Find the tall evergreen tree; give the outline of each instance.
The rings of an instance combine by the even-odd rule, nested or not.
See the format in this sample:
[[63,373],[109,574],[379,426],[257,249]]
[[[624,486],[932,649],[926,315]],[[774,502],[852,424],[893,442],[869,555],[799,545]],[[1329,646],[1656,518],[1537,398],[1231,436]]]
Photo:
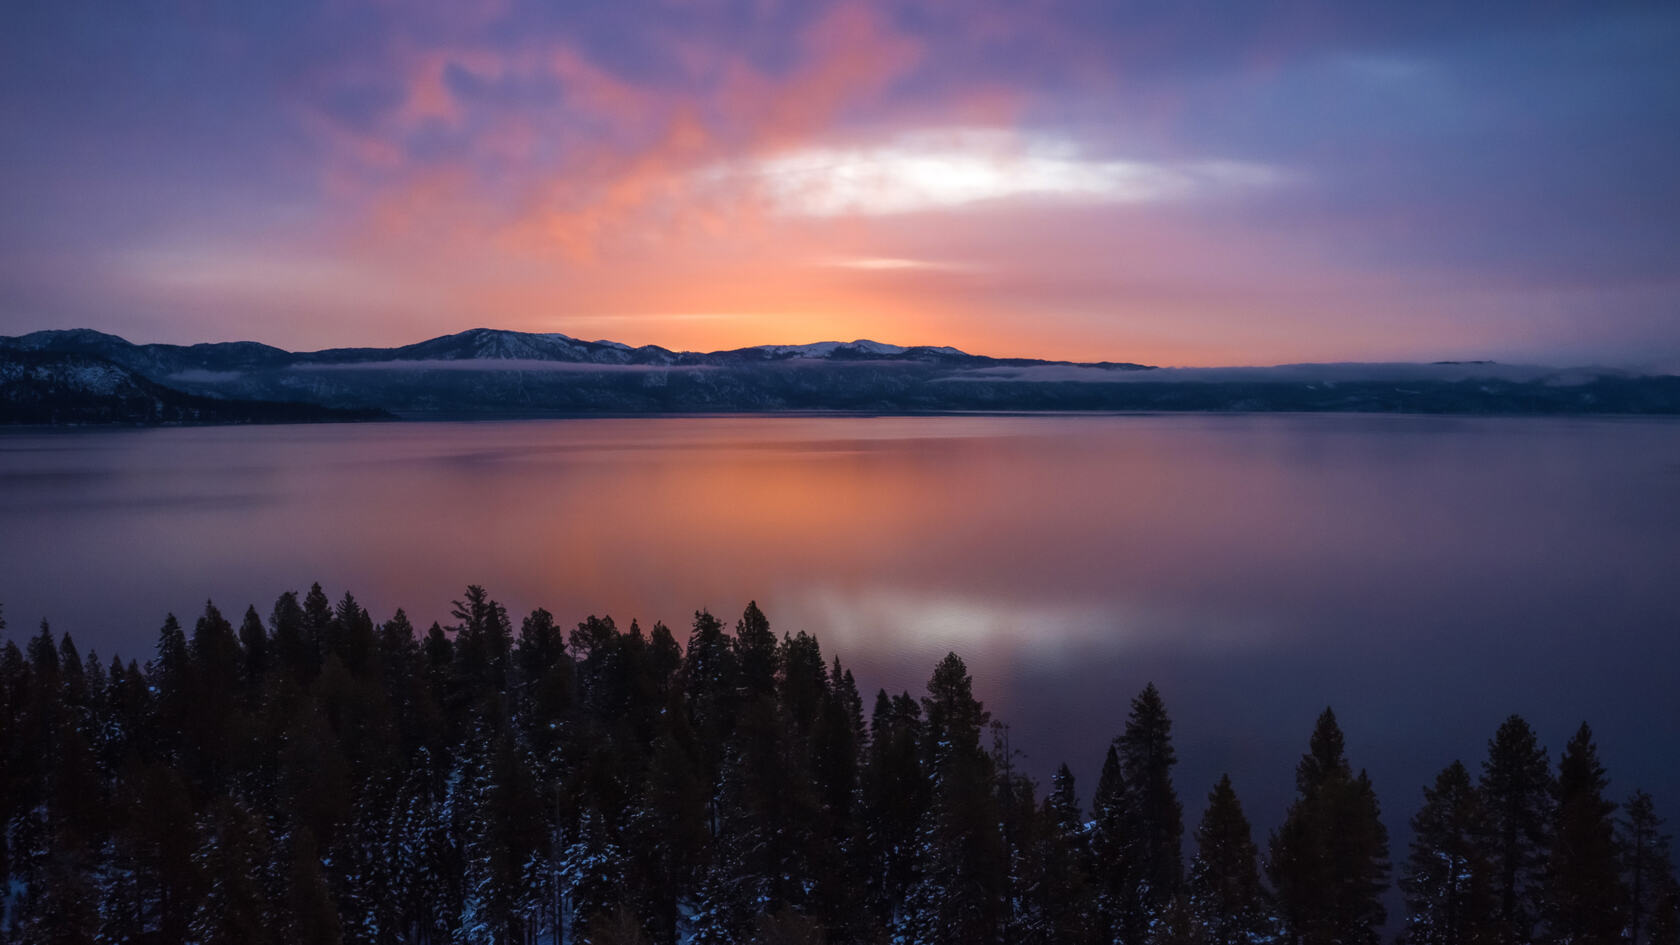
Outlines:
[[301,629],[307,655],[307,671],[311,676],[319,670],[327,654],[337,647],[340,628],[334,626],[334,612],[330,601],[318,582],[313,584],[302,600]]
[[462,794],[462,844],[464,897],[458,940],[476,945],[508,945],[522,941],[525,915],[519,895],[524,867],[537,851],[540,838],[538,800],[527,766],[520,764],[510,735],[506,732],[481,735],[478,750],[463,754],[460,787]]
[[1486,813],[1467,769],[1457,760],[1439,774],[1433,786],[1424,788],[1424,804],[1411,821],[1413,836],[1402,885],[1407,911],[1404,937],[1408,945],[1474,945],[1491,940],[1494,915],[1494,876],[1485,856]]
[[451,615],[457,620],[454,653],[455,697],[459,701],[496,715],[505,715],[504,699],[512,647],[512,626],[505,608],[490,597],[483,586],[469,585],[463,599],[452,602]]
[[155,747],[171,760],[176,759],[185,739],[185,734],[192,726],[191,717],[195,710],[192,703],[191,660],[184,633],[176,617],[169,613],[159,633],[155,660],[147,666],[148,683],[155,695],[157,716],[156,721],[157,742]]
[[1513,714],[1502,724],[1490,742],[1479,786],[1488,828],[1484,835],[1486,858],[1492,871],[1495,902],[1493,941],[1499,945],[1518,945],[1532,941],[1545,893],[1545,873],[1552,842],[1552,781],[1546,749],[1539,745],[1533,731],[1522,718]]
[[314,834],[307,828],[301,828],[292,837],[291,863],[287,879],[285,900],[281,915],[281,934],[289,941],[308,942],[314,945],[339,945],[342,940],[342,926],[336,905],[326,883]]
[[571,918],[572,941],[590,941],[588,929],[601,917],[612,913],[622,904],[625,863],[625,854],[594,807],[586,807],[580,816],[575,835],[563,858],[562,883]]
[[1053,777],[1051,789],[1043,801],[1040,859],[1044,873],[1040,895],[1045,925],[1044,941],[1082,945],[1093,941],[1094,930],[1090,877],[1092,867],[1085,835],[1085,823],[1073,773],[1066,764],[1061,764]]
[[777,640],[770,628],[768,620],[755,602],[749,602],[736,626],[735,647],[743,692],[749,698],[770,693],[775,689],[777,664]]
[[1590,728],[1584,722],[1567,744],[1560,758],[1555,794],[1556,802],[1553,843],[1549,868],[1549,909],[1546,916],[1548,938],[1559,945],[1608,945],[1622,933],[1624,905],[1612,816],[1617,806],[1603,796],[1608,781],[1598,759]]
[[1651,945],[1680,945],[1680,882],[1671,877],[1660,888],[1655,897],[1653,908],[1648,927],[1649,931],[1646,941]]
[[280,595],[273,606],[269,619],[271,647],[277,667],[294,682],[301,684],[313,675],[317,654],[306,631],[304,611],[295,592],[289,591]]
[[239,681],[246,694],[246,709],[255,709],[262,682],[268,671],[269,659],[269,642],[261,619],[254,606],[248,606],[239,629],[239,647],[243,654],[243,663],[240,669]]
[[377,630],[371,616],[347,590],[335,608],[335,622],[341,629],[342,641],[338,655],[352,674],[361,678],[371,671],[377,644]]
[[1258,850],[1252,838],[1252,830],[1228,775],[1223,775],[1208,795],[1208,805],[1196,832],[1196,852],[1186,881],[1190,911],[1201,940],[1209,945],[1254,945],[1266,941],[1274,930],[1266,895],[1260,879]]
[[208,884],[204,896],[199,902],[191,924],[193,940],[207,945],[263,945],[274,941],[271,933],[273,918],[263,886],[269,853],[267,834],[251,814],[227,797],[218,801],[201,827],[195,863]]
[[203,877],[193,859],[197,846],[196,816],[188,785],[174,768],[161,765],[149,765],[139,772],[139,787],[128,822],[133,835],[136,869],[141,887],[136,894],[143,908],[141,921],[145,927],[154,930],[160,941],[186,941],[198,898],[203,887]]
[[653,743],[644,795],[630,817],[626,830],[629,853],[644,890],[642,910],[648,917],[649,935],[661,945],[674,945],[678,932],[681,892],[693,888],[695,877],[702,864],[707,841],[706,808],[707,789],[700,779],[700,760],[694,735],[681,713],[669,713],[667,725]]
[[882,689],[877,695],[872,714],[868,758],[862,777],[862,815],[868,877],[872,885],[869,897],[874,925],[885,926],[899,907],[913,879],[916,854],[915,837],[929,802],[929,780],[921,762],[922,722],[920,705],[906,693],[892,698]]
[[1139,868],[1137,818],[1132,808],[1134,796],[1129,787],[1116,743],[1110,745],[1101,768],[1093,802],[1090,844],[1094,877],[1094,902],[1098,940],[1107,943],[1140,944],[1147,929],[1144,893],[1146,886]]
[[1623,806],[1623,816],[1619,823],[1619,837],[1624,885],[1627,895],[1626,939],[1629,945],[1640,945],[1650,939],[1653,920],[1664,908],[1664,898],[1675,885],[1671,851],[1671,838],[1660,831],[1664,820],[1657,816],[1651,795],[1637,789]]
[[[704,767],[703,775],[708,784],[718,784],[726,741],[732,732],[739,695],[739,666],[732,640],[724,632],[722,623],[707,611],[698,611],[695,616],[681,671],[690,724],[696,735]],[[717,811],[715,791],[709,809],[712,832],[717,832]]]
[[972,693],[972,681],[962,660],[952,652],[934,669],[923,704],[926,720],[924,753],[933,779],[930,804],[918,836],[917,878],[895,923],[896,937],[907,945],[984,945],[998,941],[1004,926],[1006,863],[993,787],[992,763],[979,738],[990,716]]
[[1121,762],[1131,796],[1131,813],[1134,819],[1135,850],[1133,856],[1144,907],[1152,921],[1178,892],[1181,881],[1182,810],[1171,780],[1171,768],[1178,762],[1171,741],[1171,723],[1158,689],[1151,683],[1133,700],[1126,726],[1118,741]]
[[212,602],[207,601],[203,615],[197,621],[190,644],[191,664],[187,674],[185,699],[193,706],[187,714],[187,748],[195,775],[213,793],[219,791],[231,762],[235,742],[237,721],[235,714],[240,705],[239,687],[244,661],[234,629]]
[[1297,796],[1280,828],[1272,835],[1269,870],[1278,900],[1285,935],[1296,945],[1375,945],[1387,916],[1381,898],[1388,885],[1387,831],[1381,822],[1375,793],[1364,771],[1354,776],[1344,754],[1343,736],[1332,711],[1327,708],[1320,716],[1307,752],[1297,767]]

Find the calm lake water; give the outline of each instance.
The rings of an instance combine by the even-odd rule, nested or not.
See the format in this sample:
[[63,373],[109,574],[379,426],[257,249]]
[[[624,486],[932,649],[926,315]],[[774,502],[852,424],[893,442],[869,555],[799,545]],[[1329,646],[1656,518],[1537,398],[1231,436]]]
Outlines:
[[1035,774],[1069,760],[1088,800],[1101,755],[1138,689],[1155,680],[1173,712],[1189,826],[1218,772],[1229,771],[1259,828],[1278,821],[1316,713],[1331,703],[1342,720],[1353,764],[1370,768],[1397,840],[1426,780],[1457,756],[1478,768],[1487,739],[1507,713],[1523,713],[1555,754],[1583,718],[1593,723],[1616,798],[1643,785],[1674,823],[1680,814],[1680,426],[1672,421],[1312,416],[692,418],[178,429],[0,435],[0,600],[14,640],[28,636],[42,616],[104,655],[148,656],[167,610],[190,622],[210,597],[235,619],[252,602],[265,617],[277,593],[320,580],[335,600],[348,588],[381,620],[402,605],[421,627],[445,614],[466,583],[483,583],[518,616],[541,605],[569,624],[593,612],[669,623],[683,640],[696,607],[733,617],[755,597],[779,631],[811,630],[865,685],[918,692],[939,656],[956,649]]

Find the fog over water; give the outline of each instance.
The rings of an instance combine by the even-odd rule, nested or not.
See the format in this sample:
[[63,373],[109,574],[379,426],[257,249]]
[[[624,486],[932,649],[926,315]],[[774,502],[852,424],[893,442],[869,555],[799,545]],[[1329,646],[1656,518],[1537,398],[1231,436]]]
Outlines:
[[696,607],[733,619],[756,597],[777,631],[809,630],[856,672],[870,704],[876,686],[919,692],[938,657],[954,649],[967,660],[981,695],[1041,780],[1067,759],[1088,802],[1101,755],[1138,688],[1155,680],[1176,722],[1177,784],[1192,828],[1208,788],[1227,769],[1262,833],[1279,819],[1317,711],[1335,705],[1355,767],[1369,767],[1397,841],[1427,779],[1457,756],[1478,770],[1486,741],[1509,712],[1524,714],[1555,756],[1581,719],[1592,722],[1617,800],[1642,785],[1672,821],[1680,809],[1680,421],[1177,415],[923,418],[743,417],[209,428],[0,434],[0,597],[11,638],[22,641],[44,617],[102,655],[149,656],[166,611],[190,624],[210,597],[234,620],[253,602],[265,617],[277,594],[319,580],[335,601],[347,588],[382,621],[401,605],[420,627],[442,619],[466,583],[482,583],[518,618],[542,605],[568,626],[592,612],[668,623],[683,640]]

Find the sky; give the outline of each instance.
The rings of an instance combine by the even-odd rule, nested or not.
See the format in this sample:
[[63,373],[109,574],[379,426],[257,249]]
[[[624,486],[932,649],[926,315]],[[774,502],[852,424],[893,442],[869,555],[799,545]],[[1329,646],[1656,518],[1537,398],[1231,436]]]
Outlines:
[[1112,0],[700,0],[191,2],[23,0],[8,4],[0,59],[0,334],[89,326],[143,342],[257,340],[296,350],[343,345],[397,345],[481,325],[696,350],[865,338],[1002,355],[1194,365],[1482,358],[1680,368],[1680,4],[1440,0],[1218,3]]

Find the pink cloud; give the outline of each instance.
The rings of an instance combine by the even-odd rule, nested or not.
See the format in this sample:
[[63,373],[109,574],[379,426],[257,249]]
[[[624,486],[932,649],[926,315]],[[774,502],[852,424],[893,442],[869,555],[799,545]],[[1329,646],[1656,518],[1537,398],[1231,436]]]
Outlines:
[[[793,41],[792,65],[770,68],[740,48],[678,34],[663,41],[671,69],[635,79],[570,40],[532,39],[502,50],[471,43],[399,51],[400,103],[362,128],[324,122],[349,185],[347,254],[410,288],[417,306],[401,317],[442,333],[463,319],[520,328],[587,332],[630,342],[701,348],[867,336],[900,343],[947,343],[985,352],[1200,363],[1225,359],[1239,348],[1261,358],[1268,331],[1335,320],[1334,309],[1371,287],[1346,273],[1331,278],[1312,246],[1161,212],[1023,203],[916,211],[873,222],[855,215],[794,219],[780,215],[772,193],[750,174],[708,176],[708,168],[757,166],[774,155],[862,147],[923,129],[993,128],[1006,138],[1035,104],[1017,87],[968,83],[894,96],[926,63],[926,48],[868,3],[842,3],[820,12]],[[982,45],[1009,39],[1008,16],[993,12],[964,27]],[[848,267],[815,263],[836,258],[919,260],[918,266]],[[538,96],[509,103],[494,94],[507,88]],[[471,95],[455,83],[457,76],[475,80]]]
[[[799,37],[799,64],[781,74],[764,70],[739,52],[674,39],[670,46],[696,84],[685,89],[624,78],[564,41],[536,42],[509,51],[469,45],[397,52],[403,91],[401,105],[364,129],[306,109],[305,122],[336,155],[334,175],[340,182],[362,180],[363,227],[388,237],[392,220],[480,241],[488,235],[471,226],[462,234],[462,218],[504,217],[488,236],[504,249],[538,253],[559,251],[575,261],[594,258],[616,241],[638,242],[637,228],[653,226],[664,232],[709,232],[731,214],[750,222],[759,206],[751,192],[694,194],[684,181],[696,169],[723,159],[790,148],[830,132],[852,107],[876,101],[889,84],[915,67],[921,49],[865,3],[842,3],[822,12]],[[483,81],[551,82],[558,98],[547,108],[504,108],[464,101],[450,86],[452,70]],[[449,134],[457,153],[451,187],[440,187],[436,159],[416,156],[414,136],[429,128]],[[961,113],[997,115],[1007,108],[1000,93],[963,97]]]

